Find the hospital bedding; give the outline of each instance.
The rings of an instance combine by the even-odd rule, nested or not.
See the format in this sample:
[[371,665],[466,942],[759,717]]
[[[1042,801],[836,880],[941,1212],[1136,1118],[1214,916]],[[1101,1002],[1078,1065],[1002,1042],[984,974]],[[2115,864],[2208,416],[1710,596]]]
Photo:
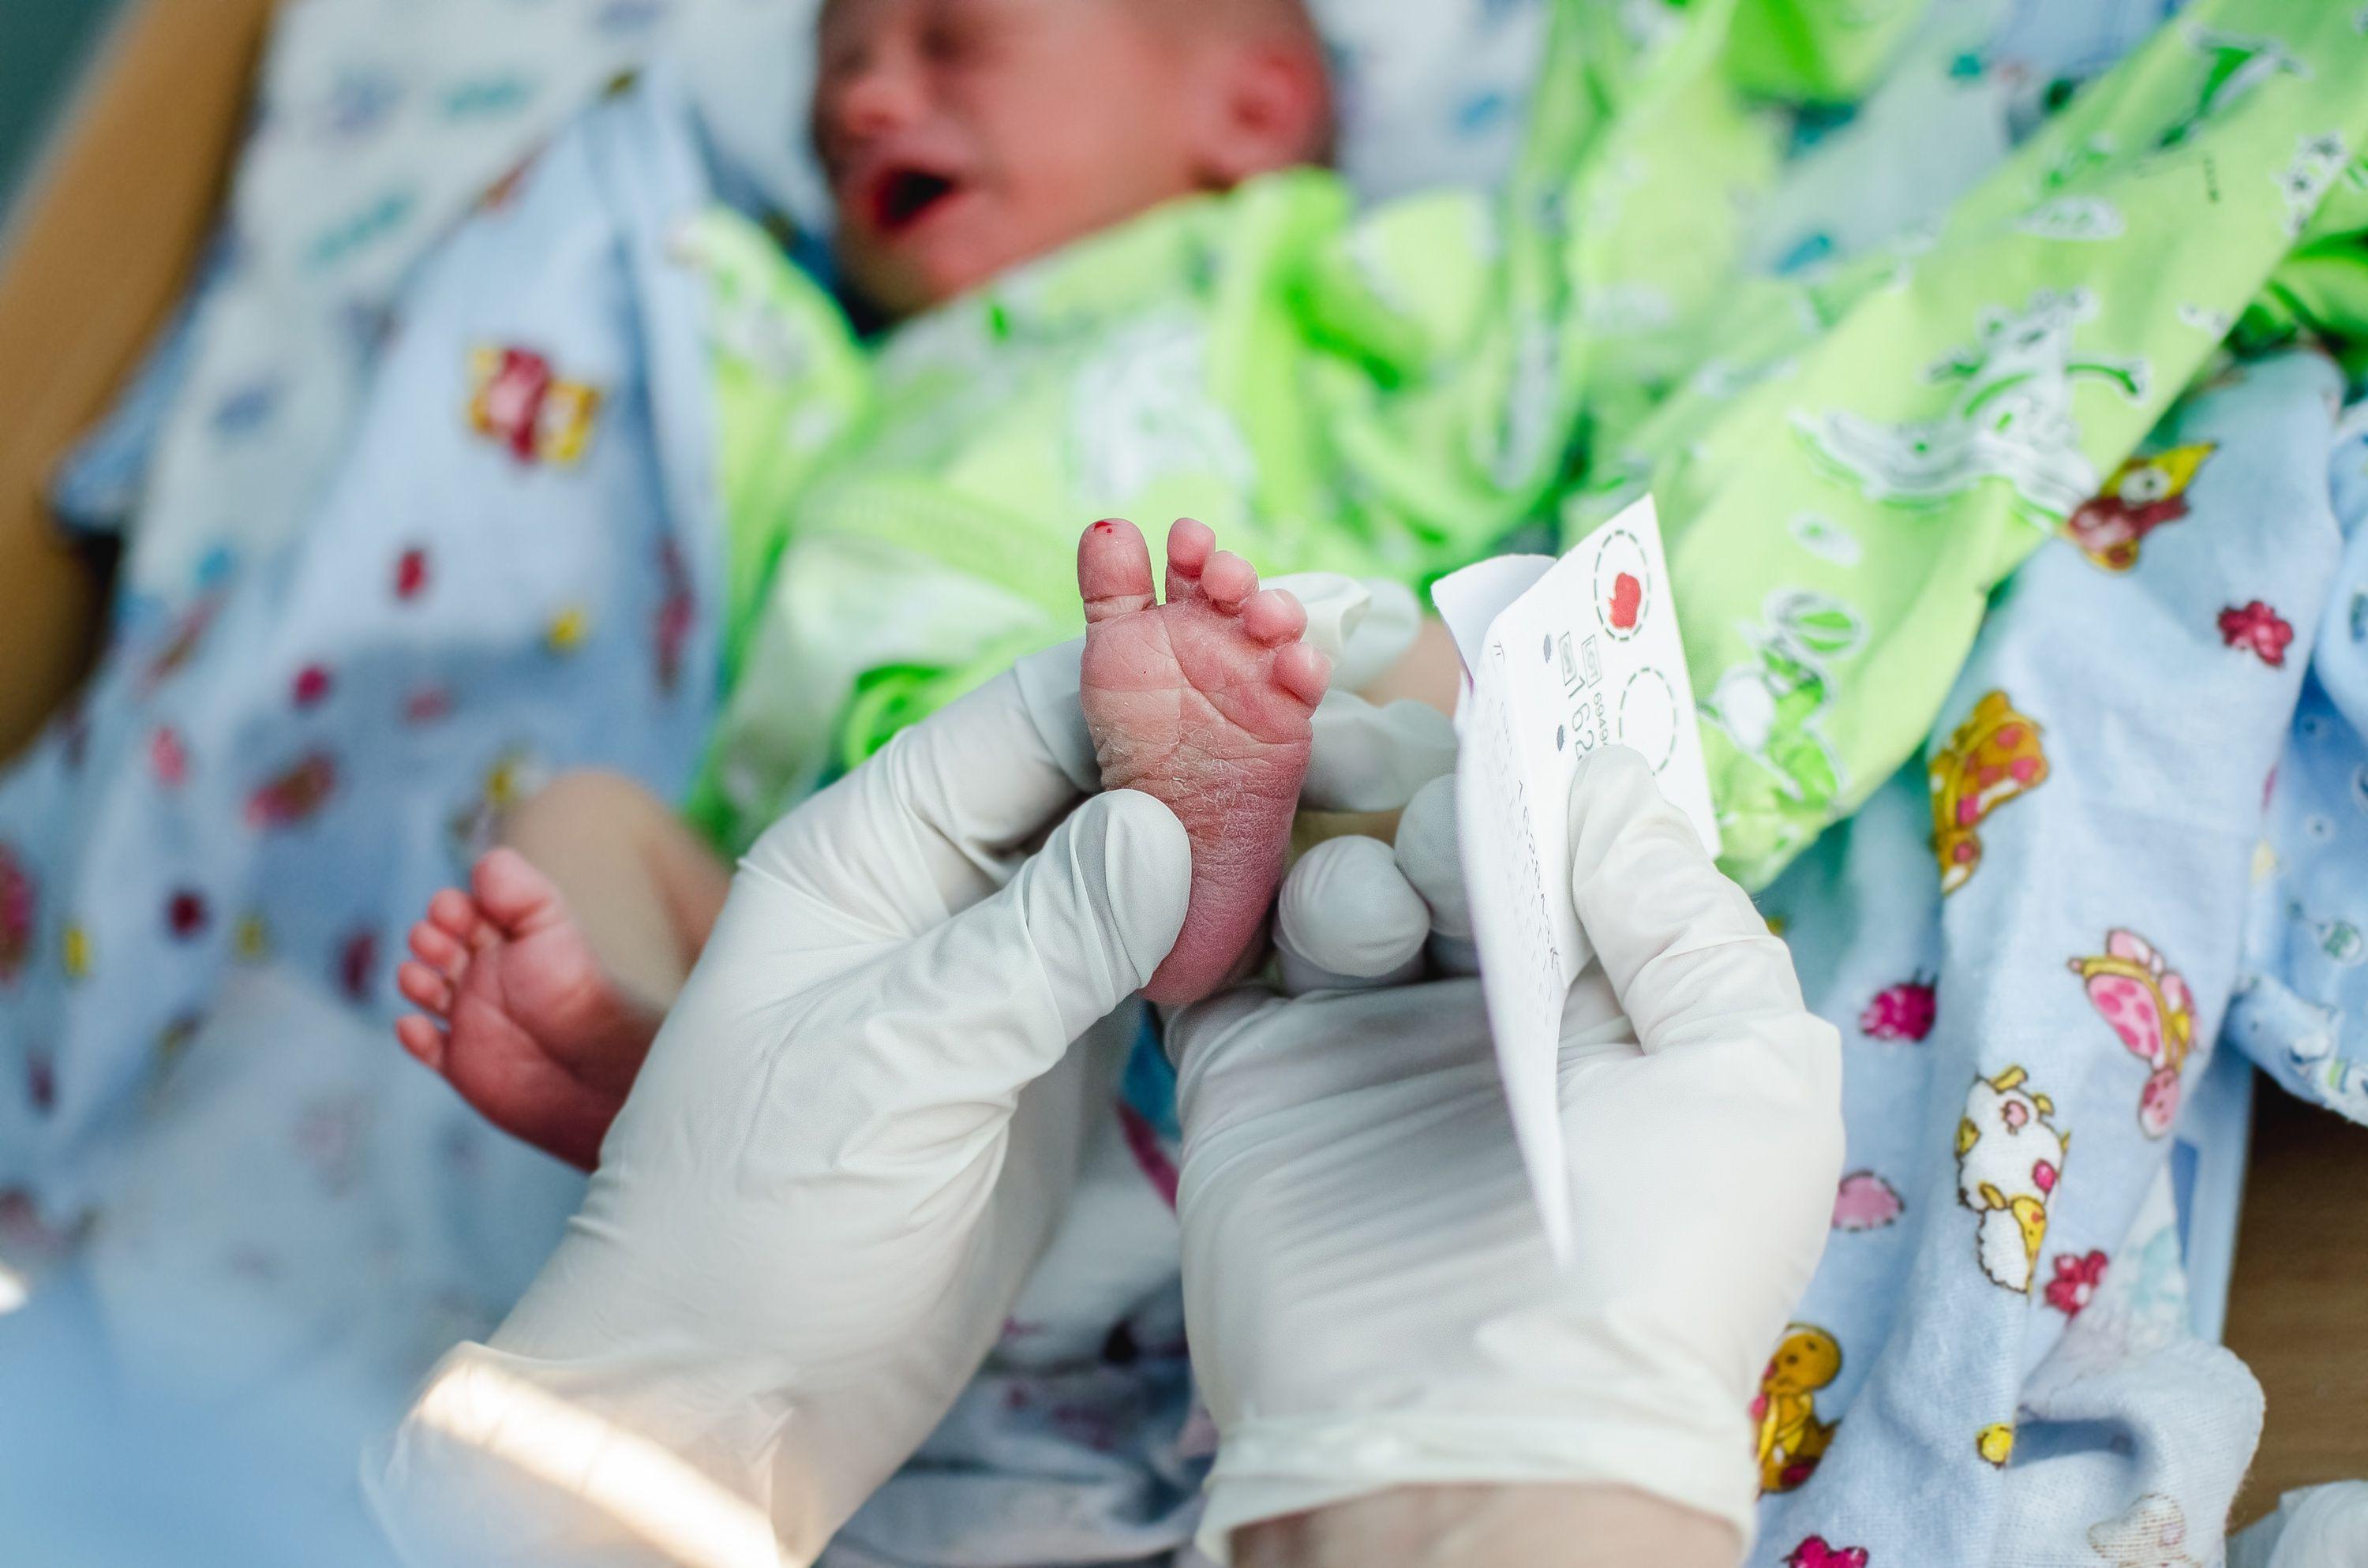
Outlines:
[[[1924,1129],[1937,1142],[1904,1144],[1896,1153],[1854,1145],[1853,1176],[1839,1198],[1835,1246],[1803,1314],[1836,1345],[1834,1374],[1823,1385],[1770,1391],[1767,1407],[1795,1444],[1806,1433],[1827,1431],[1811,1471],[1770,1503],[1761,1559],[1850,1562],[1849,1553],[1885,1543],[1873,1562],[1935,1551],[1849,1479],[1881,1466],[1900,1404],[1932,1367],[1997,1334],[2021,1346],[2021,1365],[1998,1359],[1964,1380],[1964,1398],[1918,1406],[1908,1443],[1959,1484],[1941,1528],[1987,1544],[2003,1517],[2044,1518],[2061,1539],[2111,1543],[2158,1514],[2169,1497],[2187,1518],[2205,1519],[2247,1451],[2245,1391],[2250,1381],[2189,1336],[2187,1318],[2211,1282],[2192,1265],[2214,1229],[2225,1234],[2234,1191],[2200,1176],[2182,1176],[2181,1136],[2201,1136],[2193,1170],[2231,1169],[2230,1131],[2206,1135],[2195,1113],[2203,1096],[2191,1087],[2180,1132],[2157,1138],[2146,1122],[2149,1091],[2172,1047],[2139,1027],[2134,1042],[2096,998],[2103,993],[2140,1014],[2148,1006],[2168,1028],[2175,976],[2192,1020],[2186,1049],[2200,1060],[2213,1032],[2202,1026],[2237,991],[2229,1035],[2236,1040],[2255,998],[2296,995],[2323,1028],[2258,1026],[2259,1048],[2291,1081],[2341,1097],[2361,1050],[2343,912],[2302,892],[2262,893],[2364,841],[2352,818],[2323,809],[2348,801],[2329,788],[2272,819],[2274,870],[2260,881],[2237,784],[2248,765],[2256,790],[2281,737],[2248,732],[2250,749],[2215,746],[2200,765],[2198,797],[2160,813],[2248,844],[2243,879],[2225,898],[2190,901],[2124,817],[2130,812],[2130,754],[2101,764],[2065,748],[2020,671],[2051,675],[2065,630],[2123,614],[2194,674],[2181,689],[2259,693],[2237,681],[2287,683],[2312,659],[2301,739],[2328,740],[2325,753],[2283,771],[2340,786],[2359,732],[2309,709],[2310,692],[2347,692],[2343,658],[2357,657],[2347,589],[2322,618],[2310,602],[2326,594],[2305,567],[2319,562],[2319,579],[2333,576],[2336,501],[2312,499],[2309,460],[2294,454],[2315,438],[2335,449],[2332,494],[2347,496],[2342,448],[2293,388],[2329,376],[2305,361],[2247,372],[2176,414],[2154,446],[2172,454],[2212,442],[2204,460],[2160,461],[2124,495],[2125,511],[2153,507],[2125,576],[2064,543],[2044,547],[1986,631],[1964,685],[1934,737],[1933,756],[1967,777],[2030,756],[2004,734],[2027,720],[2051,773],[1978,808],[1983,860],[1958,891],[1940,896],[1931,858],[1930,778],[1919,764],[1779,886],[1767,906],[1789,925],[1817,1005],[1846,1028],[1858,1068],[1851,1093],[1890,1081],[1897,1100],[1925,1106]],[[388,949],[357,947],[359,926],[298,932],[294,949],[258,940],[236,915],[164,900],[149,918],[165,928],[231,919],[232,953],[256,959],[211,1023],[176,1012],[152,1030],[128,1027],[96,1033],[112,1087],[138,1086],[153,1073],[154,1085],[52,1148],[71,1154],[63,1190],[134,1190],[149,1194],[148,1214],[100,1224],[60,1267],[41,1307],[106,1350],[90,1358],[146,1389],[158,1382],[211,1392],[218,1411],[243,1402],[310,1412],[317,1447],[384,1418],[431,1342],[482,1331],[571,1191],[569,1180],[479,1131],[439,1087],[385,1048],[379,1020],[336,999]],[[641,413],[633,396],[589,417],[625,421],[571,449],[571,422],[583,404],[568,363],[536,367],[450,339],[397,338],[381,385],[395,385],[406,352],[433,395],[372,394],[398,415],[404,408],[458,410],[442,438],[487,467],[519,501],[518,540],[498,575],[514,601],[489,611],[494,639],[470,640],[456,671],[507,670],[536,708],[578,689],[664,691],[668,642],[711,635],[685,610],[712,597],[716,572],[699,557],[696,495],[654,502],[669,488],[663,415],[667,376],[652,368]],[[1208,1436],[1195,1428],[1155,1267],[1146,1271],[1144,1303],[1087,1356],[1044,1368],[1010,1347],[924,1460],[850,1531],[847,1560],[914,1562],[942,1556],[958,1540],[968,1561],[1136,1559],[1185,1536],[1193,1467]],[[567,216],[592,235],[584,278],[607,278],[609,288],[572,285],[563,297],[614,302],[618,287],[669,291],[651,260],[664,204],[636,205],[655,187],[618,180],[617,168],[668,140],[654,126],[570,139],[558,165],[583,153],[576,200],[600,220]],[[257,704],[232,754],[259,759],[299,724],[336,720],[328,699],[354,690],[340,670],[284,658],[286,629],[255,614],[242,631],[234,606],[222,629],[205,628],[183,655],[205,656],[211,639],[225,673],[214,684],[236,705]],[[2099,905],[2092,932],[2052,931],[2017,938],[2012,983],[1978,911],[2021,865],[2061,873],[2109,863],[2127,897],[2113,912]],[[702,707],[696,688],[609,732],[535,737],[544,764],[618,756],[657,784],[677,778],[693,750]],[[1970,1120],[1979,1135],[2022,1108],[2022,1128],[2081,1132],[2054,1164],[2065,1183],[2062,1207],[2035,1176],[1996,1183],[2002,1205],[1964,1198],[1964,1156],[1943,1152]],[[379,552],[380,589],[395,605],[441,581],[437,556],[412,556],[415,544],[347,528],[273,566],[292,584],[359,584]],[[1156,1062],[1140,1057],[1124,1104],[1113,1108],[1104,1174],[1114,1202],[1139,1216],[1161,1190],[1162,1123]],[[2250,483],[2285,483],[2298,536],[2250,541],[2282,562],[2277,581],[2214,605],[2210,569],[2248,528],[2271,525],[2206,509]],[[387,867],[432,881],[484,828],[483,812],[393,813],[411,821],[400,850],[360,875],[327,875],[390,891],[382,912],[392,933],[412,892]],[[469,746],[381,753],[425,794],[429,778],[469,784],[483,807],[532,775],[499,765],[514,753]],[[321,771],[291,767],[233,797],[259,833],[297,830],[334,798]],[[567,524],[533,483],[576,463],[625,464],[598,470],[619,504]],[[2155,1470],[2143,1471],[2050,1434],[2078,1420],[2115,1421],[2160,1443]],[[292,1463],[289,1448],[248,1430],[222,1439],[223,1451],[255,1453],[256,1495],[273,1497],[324,1470]],[[2107,695],[2152,665],[2104,651],[2085,674],[2039,689],[2118,715]],[[307,1071],[292,1074],[290,1094],[248,1097],[283,1075],[220,1064],[227,1052],[298,1044]],[[43,766],[63,768],[76,743],[87,756],[108,750],[105,725],[123,722],[104,702],[52,741]],[[134,679],[181,648],[179,622],[127,629],[154,657],[122,661],[115,676],[135,690]],[[25,1104],[59,1106],[59,1064],[22,1035]],[[154,781],[177,770],[187,779],[187,741],[142,729],[136,751]],[[2008,1041],[2054,1035],[2076,1085],[1998,1053]],[[597,359],[603,343],[632,363],[648,345],[618,337],[615,315],[594,308],[576,340]],[[2032,972],[2045,972],[2043,1010],[2028,1017],[2006,1007]],[[1907,1293],[1908,1311],[1881,1298],[1888,1286],[1852,1290],[1846,1281],[1904,1278],[1930,1287]],[[368,597],[345,585],[312,592],[343,614],[370,613]],[[2176,1397],[2220,1414],[2180,1431],[2160,1412]],[[656,592],[634,596],[635,551],[661,558]],[[302,1518],[283,1517],[280,1542],[230,1560],[265,1561],[303,1535]],[[593,584],[582,601],[514,591],[520,585]],[[161,979],[201,995],[206,978],[142,965],[143,981]],[[438,723],[435,693],[380,691]],[[2016,1250],[2039,1221],[2024,1293],[2014,1289]],[[662,566],[668,524],[684,528],[674,577]],[[355,727],[358,744],[385,744],[383,716]],[[85,981],[110,949],[89,938],[81,947]],[[318,849],[282,864],[303,875],[324,875]],[[2276,922],[2254,909],[2237,957],[2238,913],[2273,900]],[[2021,1463],[1999,1472],[1991,1457],[2011,1440]],[[2108,862],[2092,851],[2098,833],[2124,853]],[[1867,918],[1873,908],[1924,914],[1892,923]],[[1846,934],[1838,951],[1818,932],[1838,918]],[[516,1220],[507,1233],[487,1236],[488,1214]],[[263,715],[257,699],[268,689],[287,711]],[[704,666],[677,646],[677,676]],[[71,943],[40,956],[63,971]],[[63,772],[45,808],[74,790]],[[2014,1540],[1998,1537],[1998,1556],[2016,1561]],[[1099,1539],[1075,1521],[1113,1521]],[[2285,440],[2282,457],[2260,456],[2263,443]],[[432,299],[434,267],[421,277],[422,300]],[[491,705],[515,720],[525,700]],[[461,551],[489,540],[430,540]],[[2182,1209],[2169,1199],[2185,1182],[2192,1200]],[[2008,700],[1982,716],[1990,688]],[[1869,928],[1884,925],[1892,941],[1869,940]],[[1042,1528],[1048,1512],[1064,1520],[1058,1531]]]

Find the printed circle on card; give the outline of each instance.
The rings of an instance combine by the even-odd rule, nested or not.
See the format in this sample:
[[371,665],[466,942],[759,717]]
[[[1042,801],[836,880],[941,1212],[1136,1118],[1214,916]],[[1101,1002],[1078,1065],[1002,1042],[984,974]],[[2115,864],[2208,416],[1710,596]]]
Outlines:
[[1592,576],[1594,608],[1602,629],[1616,641],[1625,642],[1634,638],[1650,619],[1652,580],[1644,549],[1634,534],[1623,528],[1608,532],[1597,547]]
[[1621,694],[1616,722],[1617,741],[1641,753],[1655,774],[1660,773],[1673,756],[1678,732],[1676,694],[1668,677],[1658,668],[1647,667],[1633,672]]

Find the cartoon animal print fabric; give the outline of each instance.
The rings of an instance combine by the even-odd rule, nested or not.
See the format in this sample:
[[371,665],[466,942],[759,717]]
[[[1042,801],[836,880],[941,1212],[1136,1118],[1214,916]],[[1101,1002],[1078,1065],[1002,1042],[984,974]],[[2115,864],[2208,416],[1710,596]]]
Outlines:
[[1977,828],[1998,808],[2045,781],[2049,768],[2038,724],[2014,709],[2004,692],[1993,690],[1979,699],[1969,718],[1953,732],[1948,745],[1936,753],[1928,769],[1932,802],[1933,850],[1939,861],[1943,893],[1957,892],[1975,874],[1983,852]]
[[2125,573],[2137,563],[2141,544],[2152,530],[2188,516],[2186,494],[2214,447],[2204,441],[2125,460],[2096,495],[2081,503],[2066,524],[2065,532],[2089,560],[2103,570]]
[[1785,593],[1770,599],[1759,622],[1746,633],[1755,655],[1724,673],[1699,706],[1702,716],[1770,772],[1792,797],[1804,801],[1833,798],[1842,788],[1841,766],[1823,731],[1832,695],[1830,663],[1857,653],[1865,632],[1854,612],[1839,600],[1815,593]]
[[2149,1137],[2163,1137],[2174,1119],[2180,1098],[2180,1075],[2193,1043],[2194,1021],[2192,999],[2181,976],[2142,937],[2131,931],[2116,929],[2107,934],[2104,954],[2070,960],[2070,969],[2080,977],[2093,1006],[2128,1050],[2152,1069],[2141,1092],[2137,1118]]
[[1996,1468],[2003,1469],[2010,1460],[2015,1443],[2015,1430],[2011,1423],[1994,1423],[1983,1428],[1976,1434],[1975,1449],[1983,1460]]
[[[689,402],[704,362],[699,280],[645,226],[686,220],[708,201],[684,106],[656,90],[617,97],[539,158],[502,212],[482,216],[421,272],[352,452],[305,528],[273,555],[210,570],[172,606],[126,599],[119,636],[91,682],[78,744],[48,743],[0,782],[0,1036],[44,1051],[42,1103],[12,1102],[0,1130],[0,1187],[22,1183],[69,1229],[95,1203],[118,1144],[142,1136],[170,1101],[151,1090],[218,1037],[222,995],[263,970],[290,973],[383,1026],[392,961],[409,907],[461,870],[508,807],[557,767],[605,766],[671,795],[687,783],[715,710],[722,523],[691,479],[710,461],[706,427]],[[598,392],[567,368],[599,365],[612,384]],[[281,1102],[257,1088],[257,1125]]]
[[1936,506],[1987,479],[2004,480],[2025,508],[2044,517],[2062,517],[2096,488],[2097,473],[2079,449],[2071,395],[2077,381],[2099,380],[2135,403],[2147,392],[2146,360],[2086,356],[2075,348],[2075,328],[2095,318],[2097,302],[2089,290],[2037,290],[2018,309],[1987,308],[1981,314],[1976,338],[1927,369],[1925,380],[1954,388],[1949,406],[1930,419],[1886,426],[1842,409],[1795,417],[1812,446],[1871,500],[1917,506]]
[[1805,1539],[1782,1560],[1787,1568],[1868,1568],[1869,1553],[1861,1547],[1840,1548],[1830,1545],[1823,1536],[1813,1536]]
[[[2221,1020],[2262,1019],[2262,1055],[2283,1060],[2290,1037],[2269,1034],[2279,992],[2311,977],[2368,974],[2333,923],[2357,925],[2358,858],[2313,862],[2305,847],[2368,820],[2367,753],[2313,752],[2298,771],[2286,708],[2333,636],[2351,650],[2350,598],[2328,474],[2340,372],[2322,356],[2296,354],[2252,362],[2181,405],[2149,435],[2150,451],[2210,445],[2209,479],[2188,491],[2189,517],[2151,536],[2133,571],[2107,572],[2061,538],[2039,551],[1999,597],[1930,738],[1943,783],[1912,765],[1759,896],[1762,913],[1782,921],[1812,1006],[1842,1028],[1848,1151],[1823,1263],[1795,1313],[1847,1348],[1844,1374],[1816,1393],[1816,1419],[1835,1430],[1805,1483],[1765,1499],[1758,1568],[1772,1568],[1805,1536],[1866,1549],[1871,1564],[2096,1562],[2089,1532],[2149,1493],[2181,1500],[2190,1534],[2163,1559],[2211,1562],[2255,1442],[2250,1383],[2195,1340],[2192,1302],[2215,1285],[2180,1247],[2181,1201],[2197,1226],[2218,1215],[2208,1183],[2173,1181],[2217,1120],[2194,1115]],[[2009,712],[2031,722],[2047,767],[2041,785],[1988,803],[1975,873],[1945,894],[1926,855],[1952,800],[1976,800]],[[2258,596],[2296,627],[2283,669],[2223,645],[2216,613]],[[2238,924],[2250,915],[2277,966],[2235,1002]],[[2274,768],[2287,818],[2271,871],[2256,859],[2263,787]],[[2368,518],[2368,414],[2361,439],[2332,464],[2357,473]],[[2086,1440],[2100,1425],[2131,1437],[2128,1453]],[[2322,1017],[2327,1057],[2346,1055],[2340,1024]]]
[[[1708,366],[1666,396],[1637,400],[1634,417],[1596,381],[1590,445],[1609,459],[1568,521],[1582,529],[1644,488],[1658,500],[1702,705],[1729,869],[1756,886],[1883,780],[1923,742],[1978,627],[1988,592],[2049,536],[2066,530],[2100,569],[2130,571],[2147,535],[2180,517],[2212,447],[2181,439],[2133,461],[2140,441],[2241,322],[2249,342],[2265,327],[2346,335],[2368,324],[2368,291],[2348,283],[2329,292],[2280,273],[2291,247],[2351,232],[2343,174],[2368,142],[2368,67],[2349,6],[2202,0],[2075,95],[1932,223],[1889,246],[1689,298],[1617,254],[1593,253],[1595,296],[1657,308],[1645,329],[1631,308],[1620,324],[1676,365]],[[1763,613],[1773,587],[1842,607],[1860,629],[1853,649],[1820,653],[1809,680],[1797,650],[1770,637]],[[1758,670],[1777,693],[1814,693],[1813,746],[1782,744],[1788,715],[1773,702],[1734,703],[1731,672]],[[1977,48],[1950,63],[1952,84],[1980,77]],[[2216,213],[2210,244],[2194,244],[2196,201]],[[1631,184],[1668,167],[1639,148]],[[1572,229],[1591,235],[1598,211],[1581,202]],[[1595,344],[1575,343],[1568,358],[1601,367]],[[1953,883],[1971,873],[1971,859],[1942,863]],[[1697,143],[1709,139],[1708,117],[1686,122]],[[1950,827],[1949,852],[1979,848]],[[1718,181],[1694,177],[1706,206]]]
[[1930,1033],[1937,1017],[1937,993],[1932,982],[1919,978],[1896,983],[1875,994],[1859,1016],[1859,1027],[1870,1039],[1914,1043],[1923,1041]]
[[472,390],[467,411],[472,429],[506,447],[521,461],[574,462],[581,459],[603,395],[597,387],[559,377],[545,356],[529,348],[481,347],[471,351],[469,363]]
[[2222,610],[2215,620],[2225,645],[2248,651],[2272,670],[2283,665],[2287,650],[2295,637],[2294,627],[2266,602],[2256,599],[2240,606],[2232,606]]
[[1815,1396],[1839,1375],[1843,1358],[1839,1343],[1822,1328],[1793,1324],[1764,1371],[1759,1392],[1750,1411],[1758,1425],[1758,1451],[1762,1493],[1780,1493],[1795,1489],[1808,1480],[1831,1442],[1839,1423],[1817,1419]]
[[[1302,172],[1158,211],[901,326],[852,374],[841,442],[813,461],[750,442],[748,484],[726,478],[748,559],[779,562],[752,637],[799,671],[728,716],[701,790],[717,836],[733,843],[900,722],[967,688],[1027,645],[1068,635],[1065,517],[1137,512],[1207,517],[1270,570],[1339,569],[1425,580],[1552,515],[1572,538],[1645,490],[1659,503],[1730,871],[1759,886],[1917,750],[1947,697],[1993,588],[2100,489],[2216,349],[2234,323],[2297,242],[2284,173],[2305,138],[2368,139],[2368,67],[2350,22],[2302,0],[2194,0],[2195,26],[2271,38],[2302,67],[2205,97],[2210,55],[2184,30],[2165,28],[2059,109],[1929,227],[1793,278],[1752,276],[1739,194],[1766,187],[1782,157],[1772,120],[1736,99],[1734,82],[1798,75],[1742,7],[1640,7],[1659,22],[1633,29],[1586,0],[1561,0],[1527,153],[1504,193],[1436,193],[1359,210],[1337,180]],[[781,263],[743,271],[743,301],[771,300],[787,345],[820,344],[821,291]],[[879,575],[886,549],[926,560],[951,611],[882,619],[863,607],[919,592],[912,565]],[[739,404],[751,433],[785,427],[757,412],[800,379],[775,374]],[[2216,192],[2208,234],[2165,191],[2192,184]],[[904,700],[860,703],[893,671]],[[2122,481],[2138,508],[2152,481],[2134,471]],[[1921,10],[1895,5],[1873,37]],[[1239,344],[1262,369],[1234,375]]]
[[[2320,617],[2308,602],[2280,597],[2292,646],[2282,638],[2250,644],[2256,654],[2273,645],[2280,658],[2260,657],[2250,673],[2276,691],[2277,672],[2306,664],[2299,701],[2270,790],[2242,961],[2245,974],[2224,1034],[2286,1089],[2368,1124],[2368,401],[2351,405],[2339,427],[2329,468],[2336,514],[2349,534]],[[2230,635],[2234,610],[2223,613],[2223,637]]]
[[1960,1202],[1978,1215],[1975,1250],[1983,1273],[2001,1288],[2019,1292],[2029,1292],[2048,1223],[2048,1208],[2061,1176],[2067,1138],[2054,1123],[2055,1106],[2046,1095],[2029,1090],[2024,1070],[2017,1065],[1971,1085],[1956,1138]]

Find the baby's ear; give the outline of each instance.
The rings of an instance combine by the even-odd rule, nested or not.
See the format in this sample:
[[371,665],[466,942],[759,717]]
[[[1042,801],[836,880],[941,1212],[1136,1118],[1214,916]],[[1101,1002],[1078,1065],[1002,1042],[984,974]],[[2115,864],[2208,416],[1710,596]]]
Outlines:
[[1213,78],[1200,96],[1203,107],[1197,152],[1202,183],[1212,188],[1228,188],[1258,175],[1300,165],[1330,161],[1333,105],[1328,77],[1319,51],[1291,40],[1252,39],[1225,41],[1212,50],[1207,65]]

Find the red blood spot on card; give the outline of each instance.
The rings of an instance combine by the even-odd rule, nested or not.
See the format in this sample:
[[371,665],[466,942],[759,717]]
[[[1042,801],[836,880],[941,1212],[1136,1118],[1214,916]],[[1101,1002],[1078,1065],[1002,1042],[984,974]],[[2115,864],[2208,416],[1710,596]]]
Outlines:
[[306,666],[298,673],[292,684],[292,699],[299,708],[308,708],[316,704],[327,696],[331,687],[331,677],[325,666],[315,664]]
[[398,599],[408,600],[417,597],[425,588],[427,579],[427,558],[424,549],[414,548],[405,551],[398,560],[394,580],[394,591]]
[[1643,596],[1642,583],[1633,574],[1623,572],[1616,575],[1610,608],[1610,619],[1612,629],[1622,631],[1632,630],[1636,624]]

